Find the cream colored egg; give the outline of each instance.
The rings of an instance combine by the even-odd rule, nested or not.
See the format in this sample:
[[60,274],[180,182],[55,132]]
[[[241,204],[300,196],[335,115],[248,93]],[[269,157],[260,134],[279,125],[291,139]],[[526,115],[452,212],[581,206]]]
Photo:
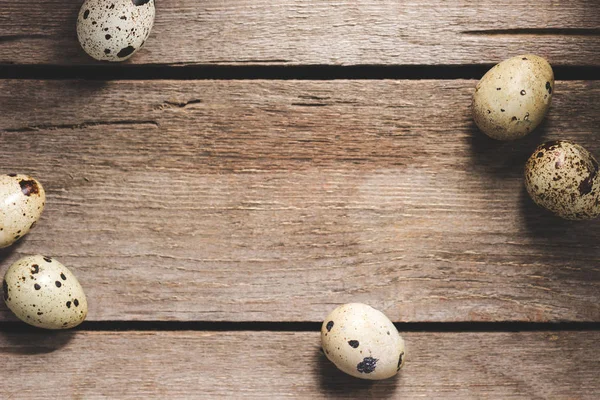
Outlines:
[[26,175],[11,174],[7,175],[0,175],[0,248],[8,247],[25,235],[26,235],[39,219],[45,206],[45,192],[41,184],[33,178]]
[[80,10],[77,22],[77,35],[82,48],[92,57],[98,60],[116,62],[126,60],[141,48],[149,36],[154,23],[155,13],[155,7],[154,0],[86,0]]
[[3,297],[8,307],[19,319],[33,326],[49,329],[66,329],[74,327],[83,322],[87,315],[88,307],[86,297],[80,284],[71,271],[55,259],[38,255],[22,258],[9,267],[4,277],[3,284]]
[[551,66],[545,59],[538,56],[528,54],[510,58],[496,65],[484,75],[477,85],[473,96],[472,109],[474,121],[481,131],[492,138],[500,140],[514,140],[525,136],[534,130],[543,120],[551,104],[554,88],[554,75]]
[[393,323],[381,312],[367,305],[359,303],[350,303],[338,307],[329,314],[323,323],[321,331],[322,348],[327,358],[335,364],[337,368],[348,374],[362,379],[377,380],[389,378],[395,375],[403,367],[405,356],[405,343]]
[[525,183],[528,193],[536,203],[563,218],[573,220],[592,219],[600,215],[600,176],[598,163],[591,153],[581,146],[569,141],[551,141],[543,144],[538,147],[526,163],[525,172]]

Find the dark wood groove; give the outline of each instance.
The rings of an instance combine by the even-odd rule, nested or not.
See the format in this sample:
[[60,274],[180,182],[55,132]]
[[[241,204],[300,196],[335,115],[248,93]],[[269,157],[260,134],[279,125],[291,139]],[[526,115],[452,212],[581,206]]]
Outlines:
[[487,35],[491,36],[510,35],[525,35],[548,36],[600,36],[600,29],[596,28],[522,28],[520,29],[500,29],[478,30],[466,30],[461,32],[462,34],[471,35]]
[[[72,331],[239,331],[305,332],[315,332],[320,330],[322,322],[301,321],[297,322],[277,321],[249,321],[245,322],[217,321],[92,321],[83,323]],[[400,332],[523,332],[570,331],[600,331],[600,322],[572,322],[542,323],[510,321],[506,322],[430,322],[408,323],[396,322],[395,325]],[[18,332],[29,333],[46,331],[32,327],[19,322],[5,322],[0,324],[0,332]]]
[[159,127],[158,122],[150,120],[120,120],[116,121],[86,121],[76,124],[50,124],[34,125],[20,128],[0,130],[0,131],[9,133],[28,132],[33,132],[43,130],[74,129],[83,129],[96,126],[117,126],[146,125],[150,125],[155,127]]
[[[106,64],[82,66],[30,65],[14,65],[0,64],[0,79],[34,79],[57,80],[75,79],[96,80],[148,80],[153,79],[176,80],[342,80],[365,80],[398,79],[416,80],[431,79],[479,79],[494,65],[488,64],[430,66],[426,65],[408,65],[396,66],[374,65],[341,66],[329,65],[278,66],[248,65],[227,66],[207,65],[180,66],[168,65],[110,65]],[[582,66],[554,66],[556,80],[600,80],[600,67]]]

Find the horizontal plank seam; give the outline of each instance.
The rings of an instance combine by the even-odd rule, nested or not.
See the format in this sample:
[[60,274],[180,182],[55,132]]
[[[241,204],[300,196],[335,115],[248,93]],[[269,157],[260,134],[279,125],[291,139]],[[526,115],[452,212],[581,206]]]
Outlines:
[[[59,80],[74,79],[97,80],[148,80],[152,79],[175,80],[327,80],[370,80],[393,79],[418,80],[425,79],[479,79],[493,66],[487,64],[430,66],[426,65],[399,65],[395,66],[375,65],[354,65],[350,66],[318,65],[285,66],[271,65],[168,65],[109,65],[103,64],[83,66],[33,65],[0,64],[0,79],[36,79]],[[600,80],[600,67],[590,66],[559,66],[553,66],[556,80]]]
[[475,30],[465,30],[461,32],[461,34],[470,35],[487,35],[491,36],[518,35],[554,36],[600,36],[600,29],[596,28],[522,28],[518,29],[497,29]]
[[[321,322],[300,321],[296,322],[275,321],[269,322],[249,321],[245,322],[193,321],[89,321],[82,324],[73,330],[80,331],[263,331],[286,332],[320,332]],[[438,322],[394,323],[400,332],[530,332],[555,331],[600,331],[600,322],[557,322],[553,323],[545,322],[540,323],[532,322],[510,321],[506,322]],[[0,324],[0,332],[40,332],[44,331],[18,322],[5,322]]]

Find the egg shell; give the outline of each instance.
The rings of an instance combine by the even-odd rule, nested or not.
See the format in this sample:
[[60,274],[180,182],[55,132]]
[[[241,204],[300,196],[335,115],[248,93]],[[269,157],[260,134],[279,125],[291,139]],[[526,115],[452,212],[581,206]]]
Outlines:
[[600,215],[600,178],[598,162],[593,155],[580,145],[567,141],[552,141],[540,145],[534,152],[527,162],[525,168],[525,185],[530,196],[536,203],[563,218],[573,220],[592,219]]
[[554,89],[554,74],[550,65],[544,58],[534,55],[528,54],[511,58],[501,62],[488,71],[479,82],[476,87],[472,103],[472,110],[474,121],[481,131],[490,137],[499,140],[514,140],[525,136],[534,130],[543,120],[550,107]]
[[80,10],[77,22],[77,35],[82,48],[92,57],[98,60],[116,62],[123,61],[129,58],[142,47],[150,34],[155,18],[155,7],[154,0],[86,0]]
[[8,247],[28,233],[38,220],[42,214],[45,204],[45,192],[41,184],[36,180],[30,176],[18,174],[10,174],[8,175],[0,175],[0,248]]
[[87,316],[88,306],[86,297],[80,284],[71,271],[55,259],[39,255],[22,258],[10,266],[5,274],[3,282],[3,297],[8,307],[19,319],[33,326],[49,329],[67,329],[79,325]]
[[338,307],[331,312],[324,321],[321,330],[321,340],[323,351],[328,359],[334,363],[338,369],[354,377],[371,380],[387,379],[397,374],[404,364],[405,354],[405,343],[393,323],[381,312],[365,304],[359,303],[349,303]]

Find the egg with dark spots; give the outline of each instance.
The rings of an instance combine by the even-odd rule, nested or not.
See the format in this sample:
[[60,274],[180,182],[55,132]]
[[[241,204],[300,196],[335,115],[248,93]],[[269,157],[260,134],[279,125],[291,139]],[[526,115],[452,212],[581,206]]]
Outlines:
[[600,176],[598,162],[591,153],[578,144],[568,141],[559,140],[545,143],[539,146],[533,153],[527,162],[525,168],[525,185],[528,192],[534,202],[564,219],[574,220],[592,219],[600,215]]
[[22,258],[10,266],[5,274],[3,281],[3,298],[9,309],[21,320],[36,327],[48,329],[68,329],[76,326],[85,320],[88,310],[88,303],[82,287],[73,273],[63,265],[55,259],[38,255]]
[[534,55],[521,55],[501,62],[486,73],[476,86],[472,102],[472,112],[475,123],[481,131],[490,137],[499,140],[512,140],[522,138],[536,129],[543,120],[550,107],[554,89],[554,74],[551,66],[544,58]]
[[405,348],[404,341],[391,321],[381,312],[367,305],[359,303],[350,303],[338,307],[331,312],[324,321],[321,330],[321,342],[323,351],[327,358],[335,364],[338,369],[352,376],[364,379],[373,380],[387,379],[397,374],[404,364]]
[[155,7],[154,0],[86,0],[80,10],[77,22],[77,35],[82,48],[92,57],[98,60],[116,62],[127,60],[141,48],[149,37],[155,18]]
[[9,174],[7,175],[0,175],[0,248],[8,247],[28,233],[39,219],[43,211],[46,199],[44,190],[41,184],[35,179],[27,175],[15,174]]

